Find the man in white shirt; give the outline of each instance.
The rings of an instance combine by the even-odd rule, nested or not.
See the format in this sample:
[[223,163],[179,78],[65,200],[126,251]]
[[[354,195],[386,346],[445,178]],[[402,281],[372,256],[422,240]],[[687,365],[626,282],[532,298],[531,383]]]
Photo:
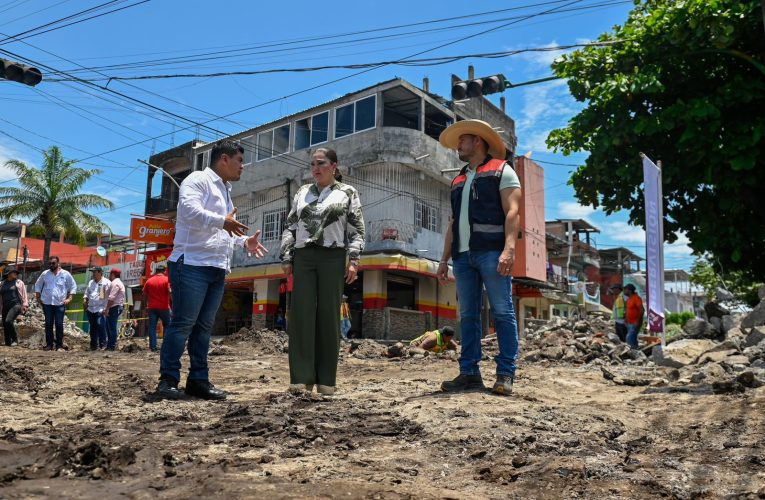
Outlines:
[[94,351],[98,349],[106,349],[107,343],[105,311],[110,289],[110,281],[103,276],[103,271],[101,267],[96,267],[91,270],[93,278],[89,282],[85,292],[84,301],[84,307],[87,313],[89,322],[90,344],[90,350]]
[[36,299],[42,303],[45,320],[46,345],[44,350],[53,350],[54,346],[53,330],[55,325],[55,350],[65,349],[63,342],[64,333],[63,325],[66,306],[71,302],[72,295],[76,292],[76,284],[71,274],[59,266],[59,258],[51,255],[48,262],[49,269],[44,271],[34,285]]
[[160,397],[174,400],[182,396],[178,388],[181,365],[180,358],[188,343],[190,366],[185,392],[189,395],[205,399],[226,399],[226,393],[214,387],[209,380],[207,358],[211,329],[224,292],[225,276],[230,270],[234,247],[242,247],[260,259],[268,252],[259,241],[259,230],[251,237],[245,236],[249,228],[235,219],[236,210],[231,200],[231,183],[241,178],[244,150],[236,141],[224,140],[215,144],[211,152],[210,166],[203,171],[192,172],[181,184],[177,210],[176,231],[173,250],[168,260],[170,282],[172,289],[172,320],[165,333],[160,353],[160,380],[156,393]]
[[110,272],[110,285],[106,309],[107,319],[106,317],[107,337],[108,335],[106,349],[112,351],[116,350],[118,333],[118,321],[122,314],[124,307],[126,293],[124,284],[121,280],[121,270],[118,268],[112,268]]

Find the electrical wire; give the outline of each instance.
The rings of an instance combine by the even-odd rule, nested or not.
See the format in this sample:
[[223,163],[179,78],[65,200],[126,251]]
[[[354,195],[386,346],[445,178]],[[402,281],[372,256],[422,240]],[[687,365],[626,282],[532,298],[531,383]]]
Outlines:
[[56,82],[83,81],[91,82],[104,81],[110,82],[116,81],[164,79],[191,78],[210,78],[228,76],[235,76],[256,75],[278,73],[293,73],[340,69],[360,69],[388,65],[397,65],[417,67],[442,65],[470,58],[486,58],[490,59],[503,58],[526,53],[551,52],[585,47],[602,46],[608,46],[623,43],[628,40],[614,40],[612,41],[538,47],[497,52],[470,54],[414,59],[377,61],[379,62],[336,65],[328,65],[298,68],[276,68],[252,71],[230,71],[210,73],[169,74],[121,76],[106,76],[99,78],[59,78],[47,79],[46,82]]

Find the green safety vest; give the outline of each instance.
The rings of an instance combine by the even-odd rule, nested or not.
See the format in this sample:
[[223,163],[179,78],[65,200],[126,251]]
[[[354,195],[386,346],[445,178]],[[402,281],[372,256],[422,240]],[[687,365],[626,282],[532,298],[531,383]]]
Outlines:
[[420,336],[410,342],[410,346],[415,346],[421,343],[428,334],[435,333],[437,342],[435,347],[431,349],[432,352],[437,353],[443,352],[445,350],[445,346],[443,341],[442,332],[439,330],[434,330],[436,331],[427,332]]
[[614,320],[624,320],[626,315],[626,306],[623,295],[621,292],[616,297],[614,302],[614,306],[612,311]]

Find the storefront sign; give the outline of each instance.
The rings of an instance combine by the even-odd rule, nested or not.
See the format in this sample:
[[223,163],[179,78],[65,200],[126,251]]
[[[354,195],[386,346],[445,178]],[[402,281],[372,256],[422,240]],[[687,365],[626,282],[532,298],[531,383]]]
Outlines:
[[130,238],[135,241],[153,243],[172,245],[175,232],[173,221],[166,220],[131,218]]

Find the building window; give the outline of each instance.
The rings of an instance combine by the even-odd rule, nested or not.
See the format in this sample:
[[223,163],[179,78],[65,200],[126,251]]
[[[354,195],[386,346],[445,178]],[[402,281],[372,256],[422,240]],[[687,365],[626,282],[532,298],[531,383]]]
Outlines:
[[202,170],[209,166],[209,161],[210,151],[203,152],[197,153],[195,163],[195,170]]
[[335,138],[338,138],[375,127],[376,117],[376,95],[367,97],[335,109]]
[[256,161],[261,161],[271,157],[272,155],[272,151],[271,147],[272,145],[273,131],[271,130],[267,132],[258,133],[257,138]]
[[239,141],[241,146],[244,148],[244,156],[243,165],[248,166],[246,165],[251,165],[253,156],[253,152],[255,148],[254,145],[252,136],[248,136],[243,138]]
[[263,218],[262,241],[270,241],[279,240],[283,232],[287,214],[286,210],[275,210],[273,211],[265,212]]
[[256,161],[261,161],[276,156],[287,153],[289,150],[290,128],[290,123],[268,131],[259,133],[257,137],[257,148]]
[[249,227],[250,220],[249,215],[237,215],[236,218],[237,221]]
[[326,142],[328,138],[328,121],[329,113],[328,111],[295,121],[295,150],[303,149],[314,145]]
[[433,207],[419,200],[415,200],[415,226],[419,228],[426,229],[431,231],[438,232],[439,228],[438,211]]

